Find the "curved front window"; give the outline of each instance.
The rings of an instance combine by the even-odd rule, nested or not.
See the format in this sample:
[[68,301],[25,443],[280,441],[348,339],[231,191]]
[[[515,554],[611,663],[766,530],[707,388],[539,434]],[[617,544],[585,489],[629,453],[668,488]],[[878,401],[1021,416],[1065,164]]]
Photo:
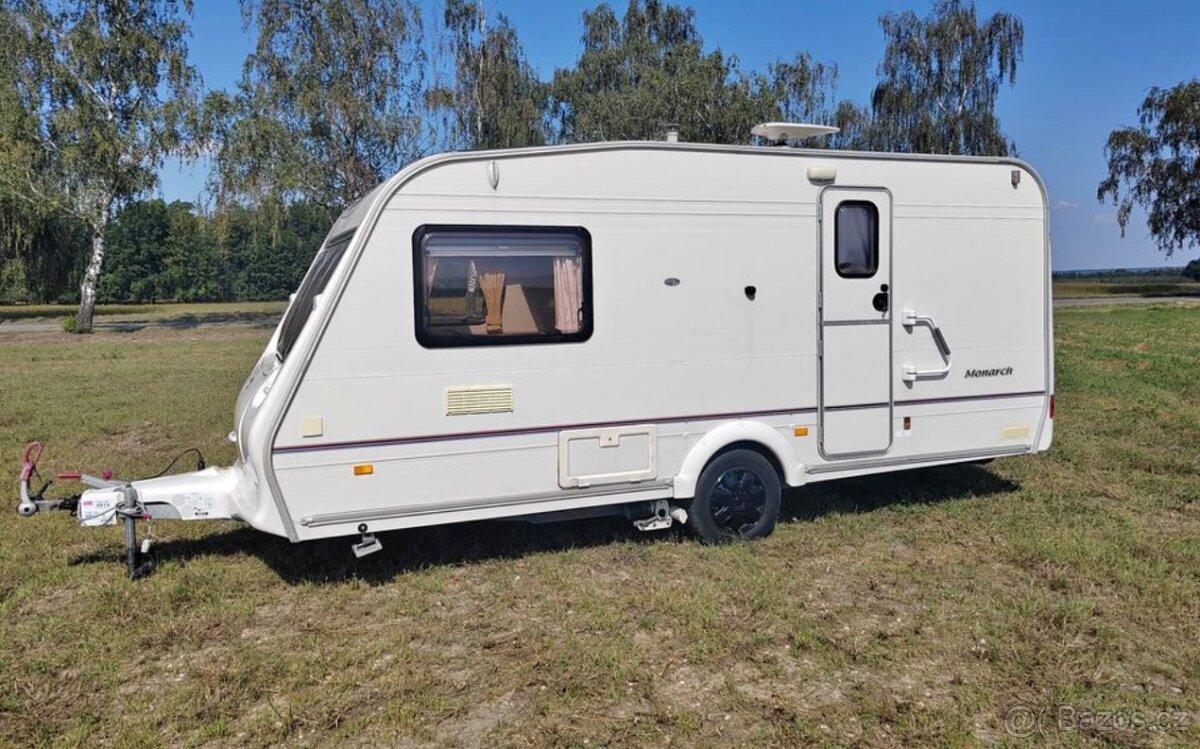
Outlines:
[[324,292],[329,280],[340,261],[353,237],[353,229],[340,235],[327,242],[315,257],[296,294],[283,319],[276,350],[279,360],[283,361],[291,350],[312,313],[315,298]]

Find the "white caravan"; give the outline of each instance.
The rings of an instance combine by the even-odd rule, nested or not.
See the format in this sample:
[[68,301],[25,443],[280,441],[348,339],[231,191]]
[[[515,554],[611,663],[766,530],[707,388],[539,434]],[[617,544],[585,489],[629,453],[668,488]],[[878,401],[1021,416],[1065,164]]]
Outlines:
[[[360,199],[339,217],[237,400],[233,433],[239,460],[231,467],[129,483],[85,477],[95,488],[64,504],[86,525],[126,521],[131,573],[139,564],[132,525],[136,518],[235,518],[293,541],[355,535],[360,555],[377,549],[379,531],[492,518],[624,511],[644,530],[684,521],[706,541],[766,535],[776,522],[782,488],[835,478],[1045,451],[1053,433],[1053,350],[1047,196],[1038,174],[1019,160],[649,142],[613,142],[433,156],[413,164]],[[24,496],[22,515],[56,505],[38,496]]]

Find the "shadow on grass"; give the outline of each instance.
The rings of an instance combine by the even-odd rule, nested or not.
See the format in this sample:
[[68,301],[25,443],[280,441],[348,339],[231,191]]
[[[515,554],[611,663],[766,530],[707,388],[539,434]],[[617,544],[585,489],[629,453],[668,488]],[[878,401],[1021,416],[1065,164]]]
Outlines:
[[275,327],[281,318],[278,314],[255,312],[237,312],[235,313],[203,314],[188,314],[164,319],[122,322],[107,322],[99,321],[95,324],[96,329],[120,333],[133,333],[149,328],[162,328],[176,330],[189,330],[204,326],[216,327],[233,325],[255,327]]
[[[298,544],[245,527],[198,538],[166,540],[154,548],[158,563],[212,556],[256,555],[289,584],[336,583],[355,578],[374,584],[386,583],[404,573],[431,567],[513,559],[535,554],[606,545],[614,542],[649,543],[693,542],[678,526],[666,533],[641,533],[622,517],[599,518],[539,524],[516,521],[487,521],[393,531],[378,534],[383,550],[357,561],[349,548],[355,537],[310,541]],[[802,522],[830,514],[868,512],[890,506],[928,504],[1014,492],[1019,486],[977,465],[958,465],[827,482],[787,491],[780,522]],[[120,558],[110,547],[72,559],[72,564],[120,563]]]
[[828,514],[860,513],[891,506],[932,504],[976,497],[985,497],[1010,493],[1021,488],[1016,483],[998,476],[981,464],[955,464],[944,466],[815,483],[799,489],[789,490],[781,516],[781,521],[814,519]]

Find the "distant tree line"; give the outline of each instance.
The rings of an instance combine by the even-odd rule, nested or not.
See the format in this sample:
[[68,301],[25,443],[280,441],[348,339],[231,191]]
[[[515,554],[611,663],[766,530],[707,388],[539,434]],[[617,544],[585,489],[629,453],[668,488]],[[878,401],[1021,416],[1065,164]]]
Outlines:
[[[1015,83],[1024,43],[1023,24],[1009,12],[980,17],[969,0],[934,0],[928,13],[886,13],[879,20],[885,36],[875,88],[860,100],[838,98],[836,64],[799,51],[760,70],[745,69],[733,54],[704,44],[694,9],[658,0],[629,0],[621,12],[604,2],[583,13],[580,54],[573,65],[540,78],[527,59],[517,28],[504,16],[488,12],[482,0],[447,0],[431,18],[412,0],[241,0],[242,20],[257,36],[233,89],[207,92],[187,53],[191,0],[0,0],[0,300],[79,300],[79,328],[88,330],[95,300],[136,301],[282,298],[295,288],[330,223],[345,206],[404,165],[436,151],[662,137],[666,123],[676,124],[685,141],[750,143],[749,127],[760,121],[798,120],[838,125],[842,132],[816,147],[1001,156],[1015,151],[994,113],[999,90]],[[1159,167],[1173,156],[1195,158],[1194,109],[1165,93],[1147,99],[1141,128],[1109,141],[1111,177],[1099,194],[1118,201],[1123,222],[1132,203],[1154,205],[1158,193],[1184,207],[1160,215],[1172,224],[1171,247],[1195,240],[1195,179]],[[166,157],[203,161],[211,167],[207,190],[199,206],[152,199]]]
[[1177,280],[1181,277],[1200,281],[1200,261],[1193,261],[1185,267],[1173,266],[1146,268],[1078,269],[1055,271],[1051,274],[1054,279],[1113,281],[1134,280],[1152,282],[1158,282],[1164,280]]
[[[251,208],[233,207],[217,213],[199,210],[192,203],[153,198],[134,201],[120,209],[106,229],[106,259],[97,289],[97,302],[192,302],[285,299],[297,286],[330,226],[327,210],[307,202],[290,203],[280,214],[266,217]],[[9,259],[0,270],[0,303],[27,302],[76,302],[83,271],[80,260],[86,256],[90,241],[85,225],[65,219],[55,219],[42,224],[43,232],[28,245],[33,250]]]

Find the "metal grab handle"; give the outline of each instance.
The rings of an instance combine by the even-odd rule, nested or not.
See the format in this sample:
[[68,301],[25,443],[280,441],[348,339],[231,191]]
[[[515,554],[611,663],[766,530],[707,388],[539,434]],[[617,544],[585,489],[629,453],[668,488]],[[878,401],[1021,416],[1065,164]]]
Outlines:
[[911,328],[919,324],[924,325],[929,328],[940,355],[944,362],[943,368],[920,370],[907,363],[902,366],[902,379],[907,382],[912,382],[920,378],[935,378],[945,376],[951,370],[951,351],[941,330],[933,316],[918,314],[912,310],[904,309],[901,322],[904,327]]

